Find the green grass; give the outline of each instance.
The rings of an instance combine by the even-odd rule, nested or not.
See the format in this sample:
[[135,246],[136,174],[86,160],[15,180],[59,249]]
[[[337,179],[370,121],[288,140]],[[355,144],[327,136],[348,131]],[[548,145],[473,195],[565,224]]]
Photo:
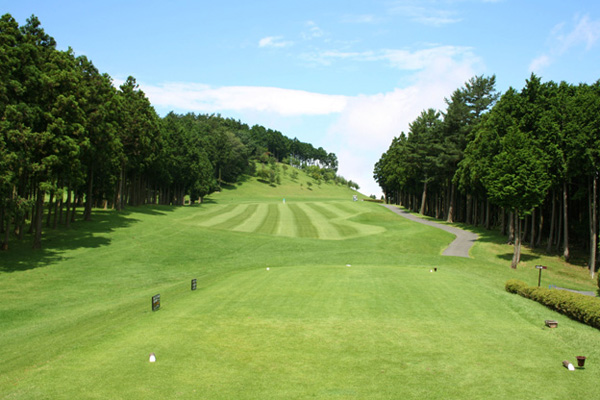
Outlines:
[[323,202],[319,205],[313,202],[296,202],[288,201],[284,203],[268,203],[251,204],[245,203],[223,207],[222,212],[218,213],[199,214],[197,218],[191,219],[185,222],[206,227],[252,233],[263,233],[280,236],[312,238],[327,240],[338,240],[381,233],[384,229],[379,226],[355,222],[354,220],[369,209],[361,203],[346,205],[340,202],[329,201]]
[[[595,397],[600,356],[597,330],[570,320],[531,301],[504,292],[504,282],[513,277],[534,284],[538,281],[534,264],[548,264],[542,283],[591,290],[594,286],[584,269],[536,252],[524,251],[525,261],[515,272],[509,268],[511,250],[498,235],[483,231],[470,259],[440,256],[453,236],[440,230],[407,221],[376,204],[351,201],[351,192],[342,187],[313,185],[314,197],[288,195],[308,189],[286,179],[278,189],[252,180],[211,197],[200,207],[143,207],[117,212],[96,210],[92,223],[79,222],[70,230],[48,231],[42,251],[29,251],[29,243],[12,242],[11,252],[0,253],[0,399],[66,398],[338,399],[377,399],[420,398],[477,399]],[[586,370],[569,372],[560,364],[565,358],[574,362],[577,355],[587,355]],[[161,293],[161,310],[151,312],[151,296]],[[560,327],[552,330],[544,327],[544,319],[558,319]],[[190,279],[198,278],[198,291],[190,291]],[[157,363],[147,362],[151,351],[157,355]]]

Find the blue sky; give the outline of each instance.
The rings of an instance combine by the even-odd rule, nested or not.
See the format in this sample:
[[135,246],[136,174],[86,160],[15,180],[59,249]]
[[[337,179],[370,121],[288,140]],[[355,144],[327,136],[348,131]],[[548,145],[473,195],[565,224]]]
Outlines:
[[521,89],[532,71],[546,80],[593,83],[600,78],[600,1],[473,0],[293,1],[200,1],[108,0],[98,1],[0,0],[0,11],[11,15],[22,25],[32,13],[39,17],[45,30],[56,39],[60,49],[73,48],[77,55],[85,55],[119,84],[130,75],[134,76],[161,116],[172,110],[176,112],[216,113],[281,131],[284,135],[312,143],[338,155],[341,175],[359,183],[363,194],[381,194],[372,177],[373,165],[388,147],[393,137],[405,131],[421,110],[431,107],[443,110],[445,97],[474,75],[497,75],[497,89],[503,92],[510,86]]

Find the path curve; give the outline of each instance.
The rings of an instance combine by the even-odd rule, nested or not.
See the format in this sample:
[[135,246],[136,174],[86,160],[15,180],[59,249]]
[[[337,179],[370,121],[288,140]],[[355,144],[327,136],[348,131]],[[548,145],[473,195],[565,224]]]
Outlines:
[[446,231],[455,235],[456,237],[444,251],[441,255],[470,258],[469,252],[474,243],[477,239],[478,235],[474,233],[458,228],[438,223],[421,218],[420,217],[405,210],[399,208],[393,205],[387,205],[383,204],[383,206],[401,216],[413,221],[438,228]]

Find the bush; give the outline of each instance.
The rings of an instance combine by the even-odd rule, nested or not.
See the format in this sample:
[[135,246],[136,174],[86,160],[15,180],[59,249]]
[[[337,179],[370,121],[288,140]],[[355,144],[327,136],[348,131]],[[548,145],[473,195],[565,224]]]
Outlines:
[[376,199],[368,198],[366,199],[362,199],[365,201],[378,203],[382,203],[385,201]]
[[600,299],[595,297],[587,296],[577,293],[561,290],[554,290],[537,287],[532,287],[521,281],[513,279],[506,282],[505,286],[506,292],[515,293],[543,304],[547,307],[578,321],[593,327],[600,329]]
[[527,284],[525,282],[515,279],[510,279],[512,280],[507,281],[505,285],[505,290],[508,292],[523,295],[521,291],[527,288]]

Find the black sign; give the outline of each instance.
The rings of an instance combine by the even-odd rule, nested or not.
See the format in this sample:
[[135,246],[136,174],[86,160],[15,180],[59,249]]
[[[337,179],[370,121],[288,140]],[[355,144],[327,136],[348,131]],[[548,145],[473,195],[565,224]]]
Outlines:
[[197,279],[192,279],[191,282],[191,291],[196,290],[197,283]]
[[152,297],[152,311],[156,311],[159,310],[160,306],[160,294],[158,294]]

